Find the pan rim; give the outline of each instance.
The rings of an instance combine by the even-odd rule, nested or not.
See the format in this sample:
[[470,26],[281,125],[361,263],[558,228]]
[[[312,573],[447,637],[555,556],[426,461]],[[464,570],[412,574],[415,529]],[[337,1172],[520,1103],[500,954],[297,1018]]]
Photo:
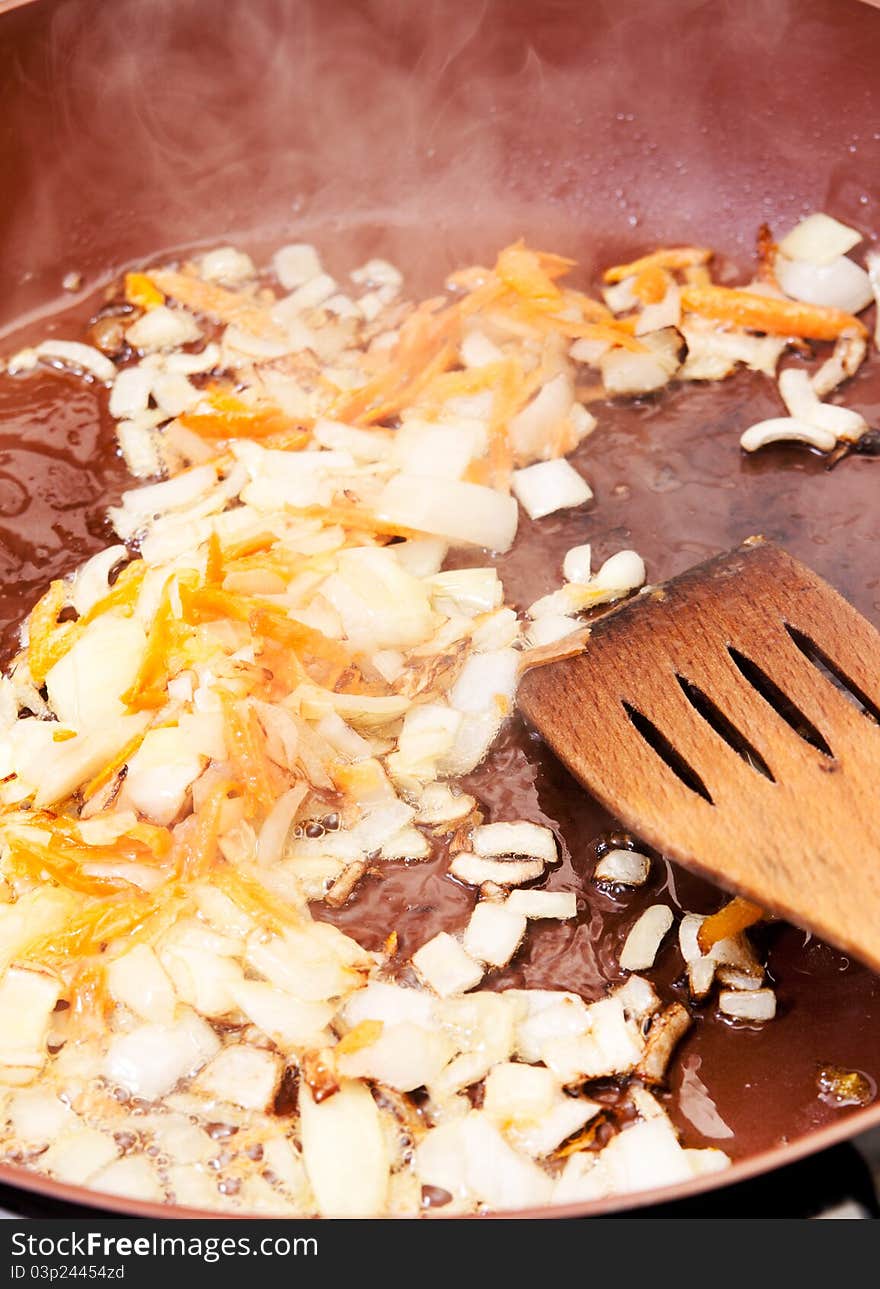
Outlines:
[[[467,1220],[556,1219],[600,1217],[677,1201],[729,1187],[786,1166],[848,1140],[873,1127],[880,1127],[880,1107],[879,1103],[850,1112],[839,1122],[826,1125],[737,1161],[717,1173],[698,1175],[686,1181],[667,1186],[610,1196],[600,1200],[580,1201],[467,1216]],[[335,1220],[248,1212],[227,1212],[137,1200],[55,1180],[16,1164],[0,1164],[0,1183],[29,1193],[95,1210],[97,1216],[103,1213],[155,1220],[308,1221]],[[459,1220],[463,1214],[445,1214],[436,1210],[430,1213],[431,1220]],[[413,1220],[405,1217],[377,1216],[374,1220]]]

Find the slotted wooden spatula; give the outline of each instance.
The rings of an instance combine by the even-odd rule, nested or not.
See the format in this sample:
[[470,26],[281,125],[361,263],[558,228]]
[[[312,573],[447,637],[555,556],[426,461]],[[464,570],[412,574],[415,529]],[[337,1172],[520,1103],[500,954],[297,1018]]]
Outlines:
[[530,669],[520,682],[519,701],[524,712],[576,778],[640,838],[689,867],[834,944],[880,971],[880,634],[829,585],[779,547],[754,538],[738,548],[641,595],[596,621],[574,643],[574,655]]

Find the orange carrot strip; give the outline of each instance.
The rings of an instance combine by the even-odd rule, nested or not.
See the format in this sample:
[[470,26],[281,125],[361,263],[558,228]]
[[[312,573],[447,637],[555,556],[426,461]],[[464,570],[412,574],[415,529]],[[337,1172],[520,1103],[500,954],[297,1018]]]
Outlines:
[[625,278],[639,274],[647,269],[657,268],[671,271],[682,270],[688,267],[707,263],[712,257],[713,253],[710,249],[695,247],[682,247],[660,249],[628,263],[616,265],[609,268],[603,274],[604,282],[615,283]]
[[287,333],[272,320],[268,309],[253,300],[214,284],[205,282],[195,276],[169,270],[154,270],[149,273],[150,280],[161,291],[193,311],[219,322],[235,325],[260,338],[285,342]]
[[125,297],[129,304],[147,311],[164,303],[165,298],[163,294],[145,273],[137,272],[127,272],[124,279],[124,291]]
[[663,299],[667,292],[670,282],[669,276],[665,270],[655,264],[647,267],[638,273],[632,287],[633,293],[643,304],[649,304],[656,303]]
[[216,784],[202,804],[198,813],[187,820],[188,825],[192,821],[188,836],[182,847],[183,853],[180,859],[181,876],[190,879],[203,875],[213,867],[217,859],[220,830],[223,809],[234,786],[231,781],[224,780]]
[[701,924],[698,934],[698,943],[702,953],[708,953],[715,943],[720,940],[734,937],[744,930],[765,918],[765,913],[759,906],[741,897],[735,897],[719,911],[709,917]]
[[504,284],[517,294],[535,302],[545,303],[560,303],[562,296],[561,290],[555,283],[554,278],[564,275],[574,265],[574,261],[565,260],[560,257],[543,254],[527,248],[522,239],[500,251],[494,271]]
[[211,533],[208,543],[208,553],[206,571],[206,583],[221,585],[224,575],[224,559],[222,547],[215,528]]
[[270,892],[259,882],[239,870],[224,865],[212,877],[212,883],[226,894],[245,912],[253,916],[264,924],[268,923],[269,929],[281,931],[286,927],[297,924],[301,919],[295,907],[287,905],[279,898]]
[[138,559],[131,562],[121,573],[106,595],[96,602],[75,624],[77,628],[83,628],[107,611],[116,608],[133,609],[142,585],[147,569],[143,560]]
[[176,641],[178,631],[171,596],[171,585],[174,577],[169,577],[163,588],[161,599],[150,629],[145,652],[135,681],[122,697],[124,702],[135,711],[159,708],[167,701],[166,683],[170,659],[169,655]]
[[133,756],[140,746],[145,736],[146,729],[135,735],[124,746],[118,754],[83,787],[82,792],[83,799],[87,801],[110,782],[122,768]]
[[846,331],[866,335],[866,328],[855,316],[843,310],[757,294],[743,290],[714,286],[687,286],[682,289],[681,300],[683,309],[709,318],[769,334],[819,340],[834,340]]
[[265,740],[254,711],[226,696],[223,701],[224,723],[229,757],[243,786],[247,813],[251,817],[259,811],[269,811],[280,792],[276,788],[276,778],[271,764],[265,752]]
[[71,648],[75,635],[75,623],[59,623],[58,618],[66,599],[66,587],[61,579],[51,582],[50,587],[33,608],[28,620],[28,665],[34,684],[38,687],[44,683],[48,671]]

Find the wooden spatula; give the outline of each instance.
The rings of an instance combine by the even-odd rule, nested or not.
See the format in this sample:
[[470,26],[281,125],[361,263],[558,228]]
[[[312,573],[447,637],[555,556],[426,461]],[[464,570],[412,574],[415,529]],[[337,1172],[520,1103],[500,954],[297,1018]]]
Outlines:
[[632,600],[593,623],[573,644],[559,642],[576,654],[527,671],[519,690],[520,707],[576,778],[636,835],[682,863],[880,969],[880,634],[829,585],[777,546],[756,539]]

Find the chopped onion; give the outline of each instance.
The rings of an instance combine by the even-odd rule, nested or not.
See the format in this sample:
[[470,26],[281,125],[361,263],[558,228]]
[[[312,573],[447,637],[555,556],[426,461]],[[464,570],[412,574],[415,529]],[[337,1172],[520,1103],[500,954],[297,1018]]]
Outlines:
[[531,519],[535,520],[565,508],[580,506],[591,500],[593,496],[592,490],[579,473],[563,457],[550,461],[543,461],[513,472],[511,486],[514,494]]
[[820,451],[825,452],[832,450],[836,443],[836,437],[831,431],[809,423],[789,417],[790,418],[773,418],[758,423],[743,432],[740,441],[742,448],[748,452],[753,452],[775,442],[795,441],[804,443]]
[[110,1043],[105,1064],[105,1075],[115,1084],[144,1099],[155,1100],[170,1092],[181,1078],[195,1074],[221,1047],[211,1027],[191,1011],[172,1025],[146,1025],[114,1037]]
[[92,346],[80,342],[55,339],[41,341],[35,348],[35,354],[51,362],[56,362],[82,370],[102,382],[113,382],[116,376],[116,367],[108,357]]
[[345,1050],[345,1038],[337,1050],[336,1063],[337,1070],[347,1077],[372,1079],[402,1092],[407,1092],[432,1083],[456,1053],[450,1038],[437,1029],[428,1029],[410,1021],[403,1021],[396,1024],[382,1024],[381,1031],[373,1041],[352,1051]]
[[824,213],[816,212],[803,219],[779,243],[779,251],[789,259],[805,261],[819,267],[828,265],[838,258],[845,255],[863,240],[858,232]]
[[179,308],[172,309],[164,305],[158,305],[145,313],[125,331],[125,336],[130,345],[141,352],[157,352],[171,349],[200,340],[202,333],[193,316]]
[[245,1109],[266,1113],[270,1111],[282,1074],[282,1063],[277,1055],[264,1049],[238,1043],[224,1047],[204,1066],[194,1083],[194,1090]]
[[109,401],[109,410],[111,415],[119,419],[131,418],[147,410],[156,373],[141,365],[122,369],[116,377]]
[[563,576],[567,582],[584,585],[591,581],[591,546],[587,544],[571,548],[566,553],[563,563]]
[[61,992],[61,983],[57,976],[43,968],[21,966],[11,966],[0,981],[0,1082],[8,1084],[24,1084],[32,1081],[43,1066],[47,1057],[46,1044],[51,1017]]
[[639,971],[653,966],[660,944],[672,925],[674,920],[672,911],[667,905],[657,904],[645,910],[630,929],[619,958],[621,969],[629,971]]
[[392,478],[385,486],[377,501],[376,512],[379,518],[404,527],[446,538],[449,542],[475,545],[500,552],[508,551],[513,542],[517,527],[518,517],[515,499],[478,484],[425,476],[412,476],[401,473]]
[[525,935],[527,922],[525,915],[510,909],[507,905],[482,902],[475,907],[464,933],[462,942],[465,950],[471,957],[491,967],[503,967],[511,960]]
[[318,276],[322,271],[319,255],[313,245],[302,243],[295,243],[280,248],[273,257],[272,263],[274,273],[281,284],[286,290],[291,291]]
[[490,858],[502,856],[522,856],[541,859],[546,864],[556,864],[559,859],[555,837],[549,828],[524,821],[511,822],[500,822],[476,827],[472,834],[472,845],[477,855]]
[[780,254],[776,262],[776,272],[780,285],[787,296],[813,304],[841,309],[856,314],[873,301],[873,293],[868,275],[865,271],[844,255],[820,266],[804,260],[789,259]]
[[613,849],[608,851],[599,859],[594,870],[594,880],[632,887],[644,885],[648,878],[650,870],[650,861],[648,857],[636,851],[625,849]]
[[534,399],[508,422],[507,433],[517,461],[524,461],[550,456],[554,434],[570,414],[574,400],[574,389],[572,377],[568,372],[560,372],[540,388]]
[[769,1021],[776,1016],[776,996],[773,990],[762,988],[754,990],[722,990],[719,995],[718,1003],[720,1011],[725,1015],[738,1019],[759,1022]]
[[554,919],[565,920],[575,917],[577,913],[577,904],[575,892],[533,890],[513,890],[509,896],[504,907],[529,919]]
[[482,979],[483,969],[452,936],[442,931],[426,943],[412,956],[412,964],[420,977],[435,993],[442,997],[463,993],[475,987]]
[[838,438],[857,440],[867,427],[864,418],[858,413],[847,408],[820,402],[809,375],[804,368],[785,368],[779,375],[779,387],[780,393],[792,418],[808,423],[833,434]]
[[518,886],[535,879],[544,872],[544,861],[537,859],[515,860],[506,859],[500,860],[485,859],[469,853],[463,852],[456,855],[452,861],[449,870],[450,874],[465,884],[481,886],[488,881],[504,887]]
[[301,1080],[299,1099],[303,1160],[320,1215],[324,1217],[371,1217],[385,1210],[389,1179],[390,1163],[378,1109],[367,1086],[359,1082],[344,1080],[335,1094],[317,1102],[305,1080]]
[[146,944],[134,946],[107,966],[107,985],[113,998],[127,1007],[142,1020],[162,1025],[173,1023],[177,1000],[171,982],[152,949]]

